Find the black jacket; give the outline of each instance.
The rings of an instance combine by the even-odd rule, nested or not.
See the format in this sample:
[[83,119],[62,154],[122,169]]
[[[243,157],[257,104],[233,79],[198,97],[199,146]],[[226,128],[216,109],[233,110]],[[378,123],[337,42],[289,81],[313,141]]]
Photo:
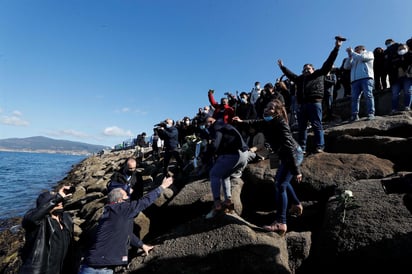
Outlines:
[[285,120],[280,118],[275,117],[270,121],[266,121],[262,119],[252,120],[243,120],[243,123],[254,126],[258,131],[262,131],[265,137],[266,142],[269,143],[272,150],[279,155],[279,159],[283,162],[293,175],[297,175],[301,173],[299,169],[299,165],[297,163],[297,158],[296,149],[299,145],[293,137],[291,132],[289,126]]
[[219,120],[215,122],[211,128],[212,144],[211,148],[214,154],[218,155],[231,154],[238,154],[239,150],[243,152],[247,151],[248,147],[238,130],[233,126],[222,121]]
[[[129,181],[128,181],[123,167],[121,171],[118,171],[113,174],[110,180],[107,185],[107,189],[109,193],[112,189],[120,187],[124,189],[129,195],[132,200],[136,200],[142,197],[144,192],[144,185],[143,178],[141,173],[136,171],[133,172]],[[132,193],[130,193],[130,189],[134,189]]]
[[284,66],[281,67],[282,72],[291,80],[295,82],[297,87],[297,100],[299,104],[306,103],[310,103],[319,102],[323,99],[324,93],[324,76],[331,70],[336,59],[338,54],[339,48],[334,48],[331,52],[327,59],[324,63],[320,69],[315,70],[312,74],[306,75],[302,74],[298,76],[292,72]]
[[[26,232],[25,237],[25,244],[22,251],[22,256],[23,264],[20,269],[19,274],[43,274],[50,273],[49,264],[53,255],[50,251],[52,247],[50,239],[55,232],[52,222],[56,222],[51,217],[49,213],[58,203],[62,202],[64,198],[57,193],[56,196],[49,202],[37,208],[34,208],[28,211],[23,218],[22,225]],[[70,240],[72,237],[74,228],[72,219],[69,213],[63,212],[62,217],[62,222],[64,229],[68,231],[70,235]],[[74,266],[66,263],[64,266],[59,266],[63,274],[63,268],[69,269]],[[61,248],[66,248],[66,258],[71,245],[70,241],[68,246]]]

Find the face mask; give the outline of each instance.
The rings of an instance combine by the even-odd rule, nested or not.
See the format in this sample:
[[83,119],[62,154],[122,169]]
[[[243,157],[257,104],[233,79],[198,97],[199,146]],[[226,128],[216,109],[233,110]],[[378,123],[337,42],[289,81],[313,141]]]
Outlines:
[[246,103],[247,103],[247,99],[243,98],[242,97],[241,102]]
[[199,128],[203,130],[204,128],[205,130],[205,125],[200,125]]
[[167,124],[166,127],[169,128],[173,125]]
[[62,209],[58,209],[54,210],[51,214],[57,216],[61,216],[63,214],[64,210]]
[[265,116],[262,118],[266,121],[271,121],[273,118],[273,116]]
[[256,89],[260,89],[260,85],[258,85],[257,84]]
[[407,53],[407,49],[402,49],[398,51],[398,55],[402,56],[403,55]]

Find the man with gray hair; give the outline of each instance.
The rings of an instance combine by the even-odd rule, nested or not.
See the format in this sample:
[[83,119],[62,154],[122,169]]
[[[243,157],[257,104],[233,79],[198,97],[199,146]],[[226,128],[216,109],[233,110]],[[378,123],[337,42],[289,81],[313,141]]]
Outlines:
[[[128,254],[131,238],[133,235],[133,220],[139,213],[153,204],[163,191],[173,183],[173,177],[165,177],[160,186],[154,189],[138,200],[130,200],[125,190],[121,188],[114,188],[108,195],[108,203],[105,207],[102,215],[99,221],[98,226],[90,247],[86,252],[80,269],[79,274],[96,273],[113,273],[116,266],[122,266],[127,265],[129,261]],[[140,248],[148,255],[153,246],[146,245],[138,238]]]

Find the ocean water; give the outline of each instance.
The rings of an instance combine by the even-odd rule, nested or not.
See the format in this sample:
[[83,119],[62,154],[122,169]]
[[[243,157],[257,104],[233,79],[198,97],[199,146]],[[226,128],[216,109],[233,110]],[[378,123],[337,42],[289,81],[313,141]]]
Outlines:
[[67,174],[74,166],[82,161],[86,156],[54,154],[16,152],[0,152],[0,219],[22,216],[31,208],[35,206],[35,202],[39,194],[44,190],[51,190],[60,180],[64,179]]

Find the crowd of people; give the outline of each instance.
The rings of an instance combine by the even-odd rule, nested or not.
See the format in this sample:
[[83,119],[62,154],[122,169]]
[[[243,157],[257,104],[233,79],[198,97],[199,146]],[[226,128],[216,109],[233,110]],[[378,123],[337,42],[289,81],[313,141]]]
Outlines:
[[[184,175],[189,161],[199,176],[204,175],[209,177],[213,203],[212,210],[204,216],[211,220],[221,213],[233,212],[234,206],[231,196],[231,178],[240,176],[248,163],[265,159],[275,152],[281,160],[273,179],[276,190],[274,200],[276,207],[275,221],[264,226],[265,230],[283,235],[287,232],[287,212],[300,216],[303,212],[303,207],[293,188],[292,181],[300,182],[303,176],[299,168],[307,153],[323,153],[325,146],[323,120],[333,119],[333,104],[337,97],[337,90],[343,88],[343,95],[351,99],[351,122],[359,120],[360,98],[365,97],[368,120],[375,119],[374,93],[390,87],[392,94],[391,106],[393,114],[402,111],[410,111],[412,96],[412,38],[403,43],[398,43],[389,38],[385,42],[386,49],[378,47],[369,52],[364,45],[346,48],[347,55],[339,68],[334,66],[339,51],[346,39],[337,35],[333,48],[321,67],[317,69],[310,63],[304,64],[301,73],[296,74],[286,67],[281,58],[277,63],[283,75],[273,83],[265,83],[262,89],[260,81],[256,81],[251,91],[233,94],[228,92],[217,102],[215,90],[208,90],[207,95],[209,103],[199,108],[193,119],[188,116],[176,121],[169,117],[156,125],[151,136],[147,138],[146,133],[139,134],[135,144],[139,149],[151,145],[153,161],[161,161],[164,178],[160,186],[144,195],[142,178],[136,171],[138,159],[129,157],[120,171],[115,172],[107,185],[108,199],[91,244],[85,252],[79,273],[113,273],[115,267],[128,264],[128,251],[130,247],[140,248],[147,256],[153,247],[145,244],[133,233],[133,219],[143,210],[152,204],[162,191],[173,183],[173,178],[170,174],[170,165],[173,158],[176,164],[174,172]],[[73,232],[73,223],[69,215],[63,211],[62,201],[68,196],[68,186],[64,186],[55,193],[46,192],[39,196],[36,208],[30,210],[23,219],[23,226],[26,231],[26,241],[23,254],[23,264],[19,273],[64,273]],[[309,148],[307,142],[308,128],[314,131],[314,146]],[[399,98],[402,91],[404,96],[402,105]],[[297,138],[292,134],[297,129]]]

